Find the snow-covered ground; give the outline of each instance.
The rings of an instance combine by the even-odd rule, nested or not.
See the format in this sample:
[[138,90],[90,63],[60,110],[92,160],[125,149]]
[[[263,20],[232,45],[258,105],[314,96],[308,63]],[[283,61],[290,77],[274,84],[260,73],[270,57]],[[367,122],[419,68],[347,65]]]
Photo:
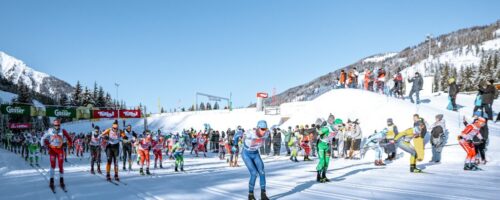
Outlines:
[[[296,112],[287,111],[288,120],[282,126],[313,123],[317,117],[327,117],[330,112],[342,119],[359,119],[364,136],[383,128],[388,117],[394,118],[395,123],[401,130],[412,126],[411,118],[414,113],[419,113],[431,124],[436,114],[444,114],[450,134],[448,145],[443,150],[442,164],[434,165],[427,163],[431,156],[430,145],[426,146],[425,159],[419,166],[429,173],[413,174],[409,172],[409,156],[403,153],[401,158],[384,167],[375,167],[372,163],[372,152],[368,152],[364,160],[350,160],[338,159],[332,160],[327,176],[333,181],[324,185],[315,182],[316,160],[309,162],[292,163],[285,157],[264,157],[267,182],[267,192],[271,199],[497,199],[500,192],[499,184],[500,180],[500,125],[490,122],[490,140],[487,154],[488,164],[480,166],[485,171],[467,172],[462,171],[465,152],[456,143],[456,136],[463,127],[460,123],[460,118],[472,115],[473,96],[459,95],[457,103],[463,106],[459,113],[446,110],[447,98],[445,94],[425,97],[421,98],[423,102],[419,107],[408,102],[360,90],[343,89],[331,91],[314,100],[306,103]],[[90,175],[88,154],[82,159],[70,156],[70,163],[65,165],[65,178],[69,191],[66,196],[60,189],[55,196],[48,188],[48,159],[45,155],[42,159],[43,170],[35,170],[28,165],[18,156],[0,149],[0,184],[2,199],[179,199],[246,199],[249,175],[241,159],[239,168],[230,168],[211,153],[208,158],[195,158],[187,153],[185,164],[186,173],[173,173],[173,161],[169,160],[164,161],[165,169],[153,170],[154,176],[140,176],[137,171],[121,173],[121,180],[128,184],[116,186],[104,181],[104,176]],[[267,116],[250,109],[243,109],[229,113],[225,111],[213,111],[171,114],[149,118],[151,129],[177,130],[190,127],[199,128],[205,123],[209,123],[216,129],[234,128],[238,123],[249,129],[262,117],[277,125],[282,116]],[[63,124],[63,128],[73,131],[89,131],[90,122],[85,123]],[[110,126],[111,120],[95,122],[103,127]],[[131,124],[139,127],[142,121],[132,119]],[[493,110],[500,111],[500,103],[496,102]],[[258,180],[255,189],[259,191]],[[257,198],[261,195],[256,192]]]
[[[13,99],[16,99],[18,95],[9,92],[3,91],[0,90],[0,98],[2,103],[8,103],[12,102]],[[45,107],[42,103],[36,100],[33,100],[33,104],[37,107]]]

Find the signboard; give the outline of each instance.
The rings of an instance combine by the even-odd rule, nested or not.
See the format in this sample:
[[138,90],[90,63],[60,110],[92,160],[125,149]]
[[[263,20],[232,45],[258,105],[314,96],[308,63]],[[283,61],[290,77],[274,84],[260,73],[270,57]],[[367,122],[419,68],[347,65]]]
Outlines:
[[5,105],[1,105],[0,108],[2,114],[15,115],[30,115],[31,113],[31,106],[23,105],[11,105],[3,104]]
[[65,118],[76,118],[76,109],[74,108],[53,107],[48,107],[47,109],[46,107],[46,116],[50,117]]
[[27,129],[31,128],[31,124],[29,123],[9,123],[9,126],[7,126],[11,129]]
[[93,118],[118,118],[118,111],[116,110],[94,110],[93,113]]
[[120,114],[119,112],[120,118],[141,118],[141,110],[120,110]]
[[268,98],[268,93],[260,92],[258,93],[257,94],[257,98]]

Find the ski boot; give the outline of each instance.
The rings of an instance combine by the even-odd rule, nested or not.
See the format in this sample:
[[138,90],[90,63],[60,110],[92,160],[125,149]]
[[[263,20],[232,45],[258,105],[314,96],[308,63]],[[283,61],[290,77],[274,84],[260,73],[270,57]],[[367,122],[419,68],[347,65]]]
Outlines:
[[322,180],[321,176],[321,172],[319,171],[317,171],[317,182],[321,182],[321,178]]
[[115,181],[120,181],[118,174],[119,173],[115,173],[114,178]]
[[379,163],[379,161],[377,160],[375,160],[374,163],[375,166],[380,166]]
[[60,186],[63,188],[65,188],[64,178],[62,177],[60,177]]
[[269,199],[266,194],[266,191],[261,191],[261,200],[269,200]]
[[100,168],[100,164],[98,164],[97,168],[97,172],[98,174],[102,174],[102,172]]
[[145,175],[143,169],[144,168],[140,168],[140,172],[139,170],[140,175],[144,175],[143,176]]
[[154,164],[154,169],[157,169],[157,163]]
[[183,165],[181,165],[180,169],[183,173],[184,171]]
[[470,171],[471,169],[468,163],[465,163],[464,166],[464,170],[466,171]]
[[54,180],[54,178],[50,178],[49,185],[49,186],[53,191],[55,189]]
[[126,171],[125,163],[124,162],[122,169],[124,171]]
[[106,179],[107,181],[111,181],[111,178],[109,173],[106,174]]
[[256,200],[253,193],[249,193],[248,198],[248,200]]
[[413,173],[422,173],[423,171],[421,169],[417,168],[415,164],[414,164],[410,166],[410,172]]
[[468,164],[470,165],[470,169],[471,171],[475,171],[482,170],[476,166],[478,165],[474,163],[473,163]]
[[151,175],[150,170],[149,172],[149,168],[146,168],[146,173],[147,175]]
[[294,162],[299,162],[297,158],[295,156],[294,158]]
[[290,159],[293,163],[294,160],[293,159],[293,156],[291,156]]
[[163,169],[162,163],[160,163],[160,168]]
[[330,182],[330,181],[326,176],[326,170],[323,170],[322,173],[322,181],[325,182]]
[[379,166],[386,166],[386,164],[381,160],[379,160]]
[[179,166],[175,165],[175,172],[178,172],[178,167]]
[[93,167],[91,167],[90,173],[94,175],[95,175],[95,172]]

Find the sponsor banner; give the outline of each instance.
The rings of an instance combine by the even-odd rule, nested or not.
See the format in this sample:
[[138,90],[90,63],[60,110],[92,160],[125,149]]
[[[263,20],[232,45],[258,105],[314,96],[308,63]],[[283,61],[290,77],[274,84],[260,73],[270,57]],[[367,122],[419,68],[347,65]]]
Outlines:
[[120,110],[120,114],[119,112],[120,118],[141,118],[141,110]]
[[118,111],[116,110],[93,110],[93,118],[118,118]]
[[55,107],[49,107],[47,108],[46,109],[46,116],[52,117],[63,118],[76,118],[76,109],[74,108]]
[[32,112],[31,106],[23,105],[10,105],[4,104],[0,106],[0,109],[2,114],[15,115],[30,115],[32,114],[31,110]]
[[257,97],[260,98],[268,98],[268,93],[260,92],[258,94],[257,92]]
[[31,128],[31,124],[29,123],[9,123],[9,126],[7,126],[11,129],[27,129]]

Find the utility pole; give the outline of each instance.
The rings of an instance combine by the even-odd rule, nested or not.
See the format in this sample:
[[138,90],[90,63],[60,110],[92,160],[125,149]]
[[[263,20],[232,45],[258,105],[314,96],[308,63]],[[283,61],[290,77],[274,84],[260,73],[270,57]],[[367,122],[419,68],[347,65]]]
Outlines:
[[[116,94],[117,104],[119,104],[118,102],[119,100],[118,91],[120,84],[116,83],[114,83],[116,88]],[[118,119],[120,118],[119,109],[120,111],[119,105],[115,105],[115,109],[119,110],[118,111]]]

